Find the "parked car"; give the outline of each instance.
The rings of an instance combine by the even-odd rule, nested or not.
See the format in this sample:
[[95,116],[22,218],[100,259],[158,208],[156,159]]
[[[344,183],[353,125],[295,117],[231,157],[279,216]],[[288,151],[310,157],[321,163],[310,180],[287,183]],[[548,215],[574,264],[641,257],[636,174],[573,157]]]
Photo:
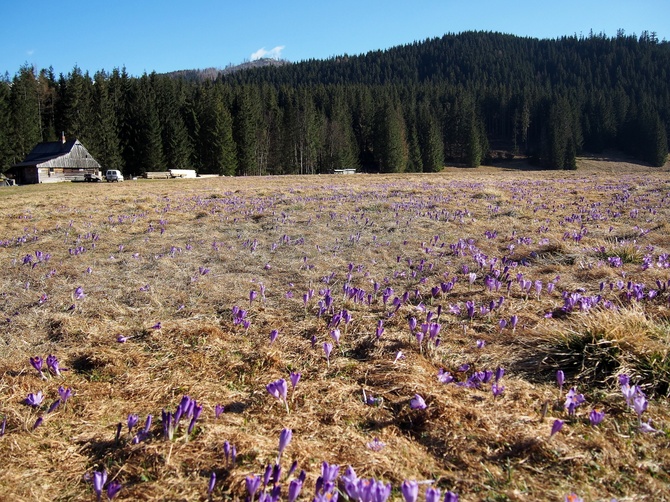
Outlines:
[[105,174],[105,178],[107,182],[110,182],[117,181],[115,182],[124,181],[124,177],[123,176],[119,170],[107,170]]
[[101,177],[99,175],[92,173],[85,173],[84,177],[84,181],[87,182],[99,182],[101,181]]

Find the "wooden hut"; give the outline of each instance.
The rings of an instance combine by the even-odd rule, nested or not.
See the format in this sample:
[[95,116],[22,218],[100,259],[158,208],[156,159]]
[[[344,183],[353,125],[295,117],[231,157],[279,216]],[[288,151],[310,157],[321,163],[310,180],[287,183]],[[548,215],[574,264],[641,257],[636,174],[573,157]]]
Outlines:
[[61,141],[38,143],[22,162],[11,166],[10,171],[18,184],[29,184],[66,181],[83,181],[86,173],[99,175],[101,166],[90,154],[84,146],[76,139],[67,140],[63,137]]

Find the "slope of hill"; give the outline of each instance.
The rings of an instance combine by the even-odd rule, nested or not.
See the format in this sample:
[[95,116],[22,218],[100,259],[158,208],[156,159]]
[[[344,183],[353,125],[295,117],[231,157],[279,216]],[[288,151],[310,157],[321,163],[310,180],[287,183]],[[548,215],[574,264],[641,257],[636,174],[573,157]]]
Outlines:
[[222,69],[213,67],[202,69],[180,70],[175,71],[164,74],[165,76],[184,79],[190,81],[195,81],[214,80],[220,75],[229,75],[241,71],[269,67],[281,67],[290,63],[286,60],[267,58],[262,58],[251,61],[246,61],[237,65],[229,65]]

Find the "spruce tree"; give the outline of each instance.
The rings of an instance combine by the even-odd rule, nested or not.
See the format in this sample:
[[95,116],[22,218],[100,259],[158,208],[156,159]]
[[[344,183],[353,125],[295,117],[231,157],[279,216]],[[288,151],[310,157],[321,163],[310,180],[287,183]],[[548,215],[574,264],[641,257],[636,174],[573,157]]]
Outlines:
[[10,96],[11,92],[9,82],[5,80],[0,79],[0,173],[5,172],[11,165],[13,160],[12,156],[11,137],[12,135],[10,101]]
[[104,169],[122,169],[122,162],[121,149],[118,135],[117,116],[109,92],[109,81],[105,72],[97,72],[94,76],[93,94],[92,98],[93,106],[93,118],[91,139],[86,146],[90,152],[98,161]]
[[215,133],[217,153],[216,160],[217,173],[221,175],[230,176],[234,176],[237,169],[237,148],[233,138],[233,121],[230,112],[221,99],[216,100],[216,114]]
[[237,175],[249,175],[257,172],[256,157],[256,140],[257,126],[259,118],[258,101],[258,97],[254,92],[253,88],[249,86],[245,86],[239,90],[236,99],[234,121],[234,136],[237,147]]
[[378,167],[381,172],[402,172],[406,169],[408,160],[408,147],[406,139],[405,126],[401,113],[388,98],[382,102],[378,110],[376,123],[374,149],[375,147],[375,157]]
[[475,115],[473,114],[467,126],[467,132],[464,157],[465,164],[469,167],[480,167],[484,154],[482,150],[482,141],[480,135],[480,128],[477,122]]
[[444,166],[444,149],[441,132],[438,127],[437,122],[431,115],[429,110],[425,108],[420,115],[420,132],[419,134],[423,168],[424,172],[439,172]]
[[22,161],[35,145],[41,141],[41,132],[37,81],[32,67],[27,65],[22,67],[17,75],[13,78],[10,96],[10,103],[11,121],[13,126],[10,137],[13,150],[12,164]]

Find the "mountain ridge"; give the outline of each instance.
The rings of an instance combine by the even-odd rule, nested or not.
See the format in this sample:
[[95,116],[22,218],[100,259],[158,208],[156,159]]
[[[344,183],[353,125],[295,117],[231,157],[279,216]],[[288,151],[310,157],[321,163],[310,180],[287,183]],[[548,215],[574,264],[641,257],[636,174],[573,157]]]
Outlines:
[[180,78],[191,81],[215,80],[220,75],[229,75],[241,71],[249,70],[268,67],[280,67],[291,63],[287,60],[270,58],[259,58],[259,59],[248,61],[235,65],[229,65],[224,68],[211,67],[203,69],[192,69],[178,70],[160,74],[162,75],[174,78]]

